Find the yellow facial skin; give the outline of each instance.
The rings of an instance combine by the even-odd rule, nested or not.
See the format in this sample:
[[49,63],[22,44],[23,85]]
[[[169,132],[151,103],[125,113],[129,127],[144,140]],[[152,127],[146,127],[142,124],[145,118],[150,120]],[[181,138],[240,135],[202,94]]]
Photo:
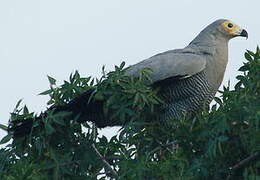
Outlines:
[[222,26],[225,31],[231,36],[233,37],[236,36],[240,35],[243,29],[236,24],[231,21],[226,21],[222,23]]

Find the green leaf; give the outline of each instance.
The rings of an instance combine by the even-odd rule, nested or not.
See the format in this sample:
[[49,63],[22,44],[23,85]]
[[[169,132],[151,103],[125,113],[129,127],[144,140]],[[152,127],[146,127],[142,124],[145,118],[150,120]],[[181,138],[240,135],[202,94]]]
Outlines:
[[235,77],[237,78],[235,79],[241,80],[241,81],[245,80],[245,76],[239,75]]
[[120,69],[123,69],[125,65],[125,64],[124,60],[120,65]]
[[252,56],[248,53],[245,53],[244,55],[246,60],[247,59],[248,61],[252,61],[253,60]]
[[29,111],[26,105],[25,105],[23,109],[23,114],[29,114]]
[[13,135],[11,134],[9,134],[7,135],[1,139],[0,144],[4,144],[8,142],[12,139]]
[[249,65],[245,64],[245,65],[239,68],[240,69],[238,70],[243,72],[249,70]]
[[52,85],[56,85],[56,79],[52,78],[51,76],[47,76],[50,84]]
[[20,99],[17,103],[15,107],[16,110],[20,105],[22,101],[22,99]]
[[8,129],[8,127],[2,124],[0,124],[0,129],[7,131]]
[[52,89],[48,89],[50,90],[47,90],[38,94],[39,95],[47,95],[51,93],[52,92],[54,91]]
[[245,54],[248,53],[251,57],[252,55],[252,57],[256,54],[251,51],[247,50]]

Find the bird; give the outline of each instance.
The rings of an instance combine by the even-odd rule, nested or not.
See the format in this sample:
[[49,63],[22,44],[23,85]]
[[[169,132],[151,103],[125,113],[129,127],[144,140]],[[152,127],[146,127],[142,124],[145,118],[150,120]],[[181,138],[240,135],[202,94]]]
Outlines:
[[[228,43],[230,39],[240,36],[248,38],[248,34],[246,30],[242,28],[231,20],[223,19],[218,19],[204,28],[187,46],[181,49],[176,49],[157,54],[136,64],[129,66],[126,72],[127,76],[137,77],[142,69],[147,68],[151,70],[149,85],[161,88],[159,92],[164,101],[160,106],[159,119],[161,121],[166,121],[170,119],[175,119],[180,117],[184,114],[189,113],[193,114],[201,111],[202,107],[211,103],[222,82],[228,61]],[[53,108],[54,112],[67,111],[72,112],[75,116],[78,115],[79,122],[85,122],[89,121],[95,123],[97,127],[102,128],[107,126],[122,125],[111,121],[105,121],[100,118],[100,110],[96,110],[102,108],[102,102],[98,101],[89,103],[87,99],[91,96],[91,92],[85,92],[64,106]],[[9,127],[9,132],[17,136],[28,134],[32,128],[34,120],[32,118],[17,122]]]

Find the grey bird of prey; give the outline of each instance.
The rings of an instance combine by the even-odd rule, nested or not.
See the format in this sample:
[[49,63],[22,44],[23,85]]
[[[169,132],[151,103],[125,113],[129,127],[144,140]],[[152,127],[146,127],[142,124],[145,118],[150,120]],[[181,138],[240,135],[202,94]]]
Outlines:
[[196,112],[204,105],[208,105],[212,100],[222,82],[228,60],[228,43],[230,39],[239,36],[248,37],[247,31],[241,28],[233,22],[225,19],[220,19],[207,26],[204,30],[202,30],[194,40],[192,40],[188,46],[182,49],[177,49],[158,54],[136,64],[130,67],[128,74],[131,75],[136,76],[141,69],[146,68],[150,68],[153,72],[151,76],[152,82],[161,86],[162,92],[160,92],[166,101],[162,108],[164,113],[160,115],[160,119],[178,118],[182,114],[189,112]]
[[[160,87],[160,93],[166,102],[161,106],[162,110],[159,119],[166,120],[179,117],[186,112],[194,113],[199,111],[204,105],[208,105],[212,100],[222,82],[228,60],[228,44],[229,40],[237,36],[248,37],[247,31],[241,28],[233,22],[225,19],[221,19],[215,21],[200,32],[194,40],[192,40],[188,46],[182,49],[177,49],[158,54],[129,67],[127,71],[127,75],[137,77],[140,71],[144,68],[148,68],[152,70],[151,76],[151,85]],[[94,116],[95,111],[91,110],[101,105],[99,103],[88,104],[86,98],[89,97],[89,93],[86,93],[81,96],[73,100],[62,108],[57,108],[56,111],[70,111],[79,116],[78,118],[80,122],[92,121],[99,127],[104,127],[113,125],[114,124],[101,124],[98,119],[89,118]],[[28,119],[17,123],[11,127],[9,132],[19,135],[28,133],[32,127],[33,119]]]

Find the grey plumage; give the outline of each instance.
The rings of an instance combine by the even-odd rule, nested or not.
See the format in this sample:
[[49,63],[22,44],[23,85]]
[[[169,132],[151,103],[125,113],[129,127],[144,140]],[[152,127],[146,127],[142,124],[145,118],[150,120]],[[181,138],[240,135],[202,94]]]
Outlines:
[[[158,84],[161,88],[161,94],[164,98],[165,102],[162,106],[162,110],[159,117],[163,120],[173,118],[177,118],[181,115],[190,112],[194,113],[204,106],[210,104],[222,81],[228,60],[228,41],[235,36],[247,36],[247,32],[232,22],[224,19],[220,19],[207,26],[188,46],[183,49],[171,50],[154,56],[130,67],[128,71],[128,75],[137,76],[139,71],[144,68],[150,68],[152,71],[151,77],[152,81],[151,84]],[[232,29],[227,26],[231,22],[234,28]]]
[[[150,84],[154,86],[159,86],[161,95],[164,99],[165,103],[161,107],[161,111],[159,115],[159,120],[166,120],[179,117],[187,112],[195,113],[199,111],[202,106],[210,104],[222,81],[228,60],[228,41],[232,38],[238,36],[243,36],[247,37],[247,32],[232,22],[228,20],[221,19],[214,22],[201,31],[195,39],[186,47],[182,49],[171,50],[151,57],[132,66],[130,66],[126,72],[129,76],[137,77],[143,68],[150,68],[152,71]],[[78,122],[90,121],[95,123],[98,127],[102,127],[118,125],[122,125],[122,122],[113,122],[112,120],[106,119],[102,110],[103,105],[103,101],[95,101],[88,104],[88,100],[91,95],[91,92],[86,92],[65,105],[60,107],[54,107],[51,109],[55,112],[66,111],[72,112],[72,115],[77,117]],[[35,119],[31,118],[20,121],[11,122],[9,132],[15,133],[13,135],[20,136],[30,133],[35,120],[40,120],[48,114],[46,112]]]

